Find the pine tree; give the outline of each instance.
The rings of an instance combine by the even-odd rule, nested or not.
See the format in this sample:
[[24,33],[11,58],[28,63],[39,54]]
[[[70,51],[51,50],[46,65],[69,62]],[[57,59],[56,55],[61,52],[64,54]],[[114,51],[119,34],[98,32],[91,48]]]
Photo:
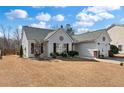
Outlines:
[[23,55],[23,49],[21,44],[20,51],[20,56],[22,59]]

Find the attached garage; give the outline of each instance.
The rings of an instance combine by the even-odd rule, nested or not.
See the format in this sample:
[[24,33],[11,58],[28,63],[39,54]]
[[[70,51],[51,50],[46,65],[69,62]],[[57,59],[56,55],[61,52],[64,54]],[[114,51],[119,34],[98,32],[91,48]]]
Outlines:
[[94,52],[96,49],[97,51],[96,46],[94,42],[88,42],[86,43],[79,43],[78,46],[79,57],[84,58],[82,57],[93,58],[94,56]]
[[110,46],[109,44],[111,40],[106,30],[104,29],[102,30],[101,30],[89,32],[82,34],[78,35],[74,35],[73,37],[75,40],[75,51],[76,49],[79,53],[79,57],[84,58],[92,58],[90,59],[94,58],[97,58],[102,56],[103,57],[108,57],[108,51],[110,50]]

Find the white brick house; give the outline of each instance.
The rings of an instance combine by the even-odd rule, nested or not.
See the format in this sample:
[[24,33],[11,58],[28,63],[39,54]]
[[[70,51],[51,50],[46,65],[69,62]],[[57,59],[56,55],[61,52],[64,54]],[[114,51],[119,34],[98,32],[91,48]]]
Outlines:
[[39,52],[41,55],[41,57],[50,57],[50,53],[57,52],[61,53],[61,52],[65,51],[69,51],[74,50],[79,52],[79,57],[84,58],[84,57],[91,58],[95,58],[99,56],[99,55],[103,55],[104,57],[108,57],[108,52],[110,49],[110,42],[111,40],[106,30],[105,29],[91,32],[83,33],[85,34],[76,35],[72,35],[68,34],[65,30],[61,28],[56,30],[56,31],[48,29],[35,28],[33,27],[24,26],[22,30],[22,44],[24,55],[25,58],[34,57],[35,52]]

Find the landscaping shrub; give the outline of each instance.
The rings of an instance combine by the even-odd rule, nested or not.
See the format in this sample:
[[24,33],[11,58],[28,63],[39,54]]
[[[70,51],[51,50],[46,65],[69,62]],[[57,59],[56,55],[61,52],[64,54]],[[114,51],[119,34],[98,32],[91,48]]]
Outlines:
[[110,50],[113,54],[117,54],[119,50],[118,50],[117,46],[113,45],[110,45]]
[[23,49],[21,44],[20,51],[20,57],[23,57]]
[[69,51],[68,54],[70,57],[78,56],[80,54],[76,51]]
[[57,53],[50,53],[50,55],[52,58],[56,58],[57,56],[61,56],[65,58],[66,57],[70,56],[71,57],[78,56],[80,54],[76,51],[72,51],[66,52],[65,51],[60,54],[56,52]]
[[50,53],[50,55],[52,58],[56,58],[56,53]]
[[104,55],[99,55],[99,58],[104,58]]
[[35,56],[36,58],[40,57],[40,53],[36,53]]
[[62,52],[61,55],[62,57],[66,58],[68,56],[67,52]]
[[114,54],[110,49],[109,53],[109,57],[113,57],[114,55]]
[[55,54],[56,56],[60,56],[60,55],[57,51]]

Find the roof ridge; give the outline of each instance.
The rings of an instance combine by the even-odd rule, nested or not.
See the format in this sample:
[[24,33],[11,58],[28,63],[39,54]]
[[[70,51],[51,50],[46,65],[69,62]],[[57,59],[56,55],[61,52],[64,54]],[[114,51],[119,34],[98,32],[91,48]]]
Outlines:
[[75,35],[73,36],[77,36],[85,34],[97,32],[101,32],[103,30],[107,30],[105,29],[97,29],[99,30],[94,30],[90,31],[80,34]]
[[108,30],[115,26],[120,26],[124,27],[124,24],[112,24],[106,28]]
[[28,26],[23,26],[25,29],[25,27],[28,28],[38,29],[47,30],[53,30],[55,29],[43,28],[36,27]]

